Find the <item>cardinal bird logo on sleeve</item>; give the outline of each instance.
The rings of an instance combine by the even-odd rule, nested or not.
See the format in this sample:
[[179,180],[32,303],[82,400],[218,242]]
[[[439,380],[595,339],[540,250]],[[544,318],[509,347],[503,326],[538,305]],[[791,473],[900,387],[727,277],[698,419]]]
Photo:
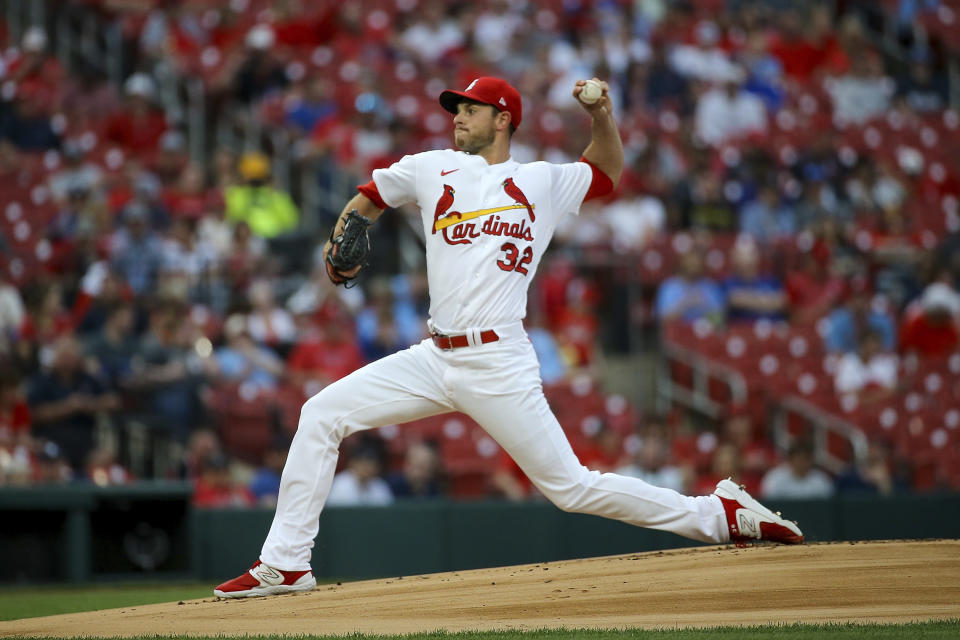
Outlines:
[[522,190],[514,183],[513,178],[507,178],[502,184],[505,192],[516,202],[524,206],[527,210],[531,222],[535,221],[535,216],[531,205]]

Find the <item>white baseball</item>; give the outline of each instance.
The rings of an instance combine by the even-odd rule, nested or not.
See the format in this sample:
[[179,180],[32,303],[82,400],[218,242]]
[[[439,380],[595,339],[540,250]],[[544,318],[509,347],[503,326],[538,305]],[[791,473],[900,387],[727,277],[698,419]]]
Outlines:
[[597,102],[602,95],[603,90],[601,84],[594,80],[587,80],[583,86],[579,95],[579,99],[585,104],[593,104]]

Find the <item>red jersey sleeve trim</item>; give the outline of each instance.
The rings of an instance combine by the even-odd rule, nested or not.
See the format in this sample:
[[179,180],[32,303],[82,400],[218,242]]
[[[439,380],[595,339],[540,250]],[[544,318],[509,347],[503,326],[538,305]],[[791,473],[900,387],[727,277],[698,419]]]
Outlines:
[[365,184],[357,186],[357,190],[373,202],[379,209],[386,209],[388,206],[383,200],[373,180],[372,180]]
[[610,177],[608,176],[592,163],[585,158],[581,156],[580,161],[589,165],[592,172],[592,178],[590,186],[584,198],[584,203],[588,200],[606,195],[613,191],[614,187],[613,183]]

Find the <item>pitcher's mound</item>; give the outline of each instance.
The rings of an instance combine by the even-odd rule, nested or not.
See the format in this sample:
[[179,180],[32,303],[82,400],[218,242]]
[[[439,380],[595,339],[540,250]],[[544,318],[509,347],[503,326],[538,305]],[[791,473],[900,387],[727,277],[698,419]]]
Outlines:
[[900,622],[960,617],[960,540],[945,541],[842,543],[744,549],[712,547],[397,578],[321,586],[313,593],[244,600],[206,600],[145,606],[0,623],[0,636],[135,636],[159,634],[228,635],[390,633],[503,629],[572,628],[675,627],[807,622]]

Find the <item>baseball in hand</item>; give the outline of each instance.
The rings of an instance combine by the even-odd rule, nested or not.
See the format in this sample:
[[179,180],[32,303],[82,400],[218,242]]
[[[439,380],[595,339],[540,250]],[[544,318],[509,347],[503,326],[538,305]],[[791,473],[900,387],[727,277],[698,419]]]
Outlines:
[[586,81],[581,90],[578,97],[583,103],[588,105],[596,103],[601,98],[603,90],[600,83],[592,79]]

